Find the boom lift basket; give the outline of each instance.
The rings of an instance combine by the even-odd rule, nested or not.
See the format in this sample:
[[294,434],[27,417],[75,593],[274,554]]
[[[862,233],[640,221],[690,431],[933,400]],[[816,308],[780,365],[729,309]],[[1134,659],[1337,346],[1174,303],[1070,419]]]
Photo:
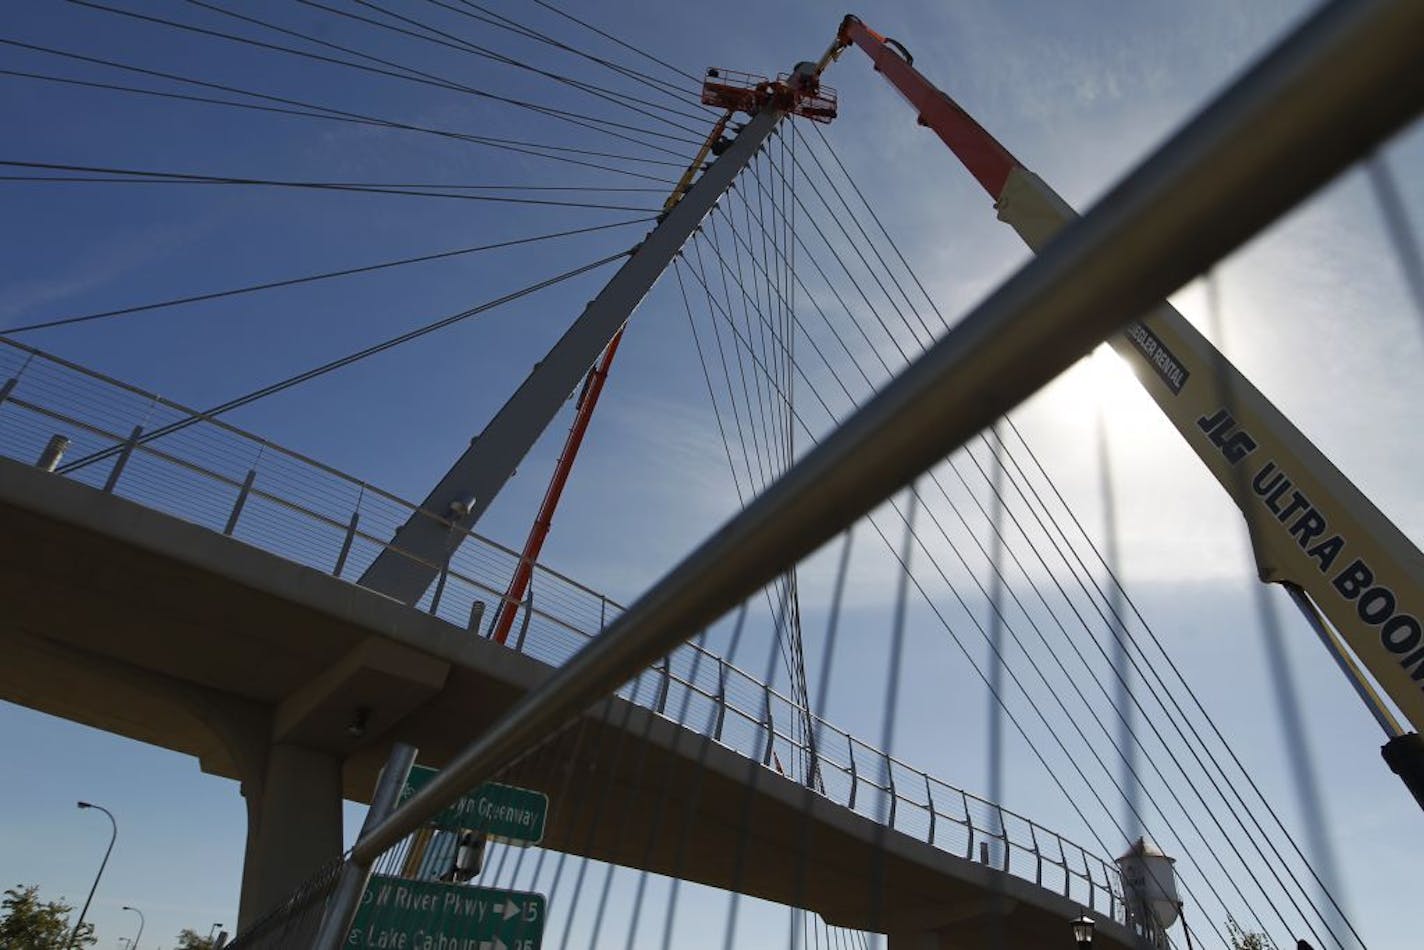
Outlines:
[[700,99],[703,104],[735,112],[755,114],[769,101],[777,100],[792,113],[822,123],[829,123],[837,115],[837,97],[834,89],[823,85],[813,77],[782,73],[773,81],[765,77],[745,72],[714,67],[707,70]]

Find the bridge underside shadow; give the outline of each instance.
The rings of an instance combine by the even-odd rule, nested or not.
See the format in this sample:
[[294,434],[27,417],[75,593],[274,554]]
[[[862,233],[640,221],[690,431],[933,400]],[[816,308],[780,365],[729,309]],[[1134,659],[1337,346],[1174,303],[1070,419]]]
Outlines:
[[[392,741],[413,743],[423,763],[438,767],[549,672],[548,666],[373,592],[75,482],[0,458],[0,651],[0,699],[197,757],[204,771],[240,781],[249,816],[240,926],[249,925],[341,849],[340,798],[366,802]],[[985,946],[997,936],[1009,947],[1063,944],[1078,902],[879,825],[726,748],[641,707],[611,699],[584,717],[572,742],[554,742],[517,765],[518,780],[551,795],[546,847],[807,908],[836,925],[890,933],[896,948]],[[1136,946],[1127,928],[1100,918],[1096,939],[1104,946]]]

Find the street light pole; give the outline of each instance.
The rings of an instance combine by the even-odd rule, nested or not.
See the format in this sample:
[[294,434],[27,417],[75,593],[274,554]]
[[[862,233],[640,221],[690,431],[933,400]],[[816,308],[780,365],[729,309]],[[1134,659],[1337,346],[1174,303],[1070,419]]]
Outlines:
[[111,839],[105,853],[88,896],[84,904],[74,928],[66,945],[71,950],[77,940],[93,897],[108,861],[117,837],[117,824],[113,815],[105,807],[82,801],[78,801],[76,806],[81,809],[96,809],[104,813],[111,822],[112,830]]
[[222,925],[221,923],[214,923],[210,931],[208,941],[210,948],[214,943],[218,932]]
[[140,918],[140,923],[138,933],[133,939],[131,944],[129,950],[138,950],[139,945],[144,927],[145,921],[142,911],[134,907],[125,905],[121,910],[135,912]]

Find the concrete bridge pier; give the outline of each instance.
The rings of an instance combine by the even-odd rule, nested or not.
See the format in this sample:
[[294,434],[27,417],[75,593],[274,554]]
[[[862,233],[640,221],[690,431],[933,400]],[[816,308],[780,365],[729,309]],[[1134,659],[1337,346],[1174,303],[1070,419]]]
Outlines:
[[261,777],[244,778],[241,784],[249,818],[239,908],[238,930],[246,929],[291,895],[311,874],[340,855],[343,849],[342,800],[342,761],[336,755],[281,742],[269,747]]

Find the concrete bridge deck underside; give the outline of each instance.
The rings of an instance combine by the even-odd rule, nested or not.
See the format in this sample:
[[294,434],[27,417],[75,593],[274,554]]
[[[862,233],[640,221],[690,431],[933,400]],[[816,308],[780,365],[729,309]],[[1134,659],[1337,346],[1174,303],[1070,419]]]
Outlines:
[[[439,766],[551,670],[546,665],[378,594],[72,481],[0,458],[0,699],[197,757],[204,771],[241,781],[250,816],[241,915],[247,925],[340,849],[340,798],[366,802],[392,741],[417,745],[422,763]],[[648,710],[610,699],[579,723],[577,740],[560,743],[518,765],[519,781],[548,792],[553,802],[545,846],[807,908],[835,924],[890,933],[896,947],[985,946],[994,927],[1009,947],[1061,945],[1080,905],[1024,880],[953,855],[864,818]],[[1101,919],[1096,940],[1107,947],[1135,945],[1128,929]],[[364,709],[364,734],[347,729]]]

